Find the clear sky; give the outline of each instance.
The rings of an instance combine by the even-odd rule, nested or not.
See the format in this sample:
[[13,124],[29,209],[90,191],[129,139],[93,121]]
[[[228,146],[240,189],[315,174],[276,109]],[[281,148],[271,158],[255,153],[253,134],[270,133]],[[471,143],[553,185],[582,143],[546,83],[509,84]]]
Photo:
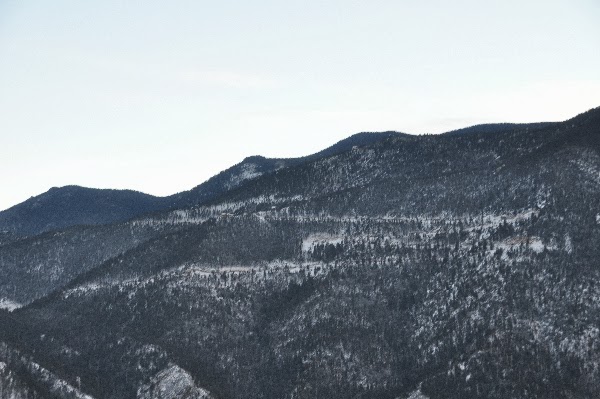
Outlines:
[[72,184],[104,188],[130,188],[157,195],[166,195],[191,188],[249,155],[286,157],[310,154],[359,131],[397,130],[409,133],[441,132],[478,123],[563,120],[600,104],[600,0],[425,0],[356,1],[346,0],[162,1],[0,0],[0,210],[54,187]]

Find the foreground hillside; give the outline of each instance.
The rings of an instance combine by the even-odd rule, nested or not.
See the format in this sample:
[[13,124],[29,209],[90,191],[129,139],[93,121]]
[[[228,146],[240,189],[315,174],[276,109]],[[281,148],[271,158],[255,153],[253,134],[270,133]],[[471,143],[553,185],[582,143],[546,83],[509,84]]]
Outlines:
[[439,136],[396,135],[288,165],[254,177],[194,206],[141,216],[125,222],[46,233],[0,246],[1,297],[25,307],[0,312],[0,385],[17,397],[174,398],[555,398],[591,399],[600,396],[600,268],[600,109],[595,109],[565,122],[524,126],[502,125]]

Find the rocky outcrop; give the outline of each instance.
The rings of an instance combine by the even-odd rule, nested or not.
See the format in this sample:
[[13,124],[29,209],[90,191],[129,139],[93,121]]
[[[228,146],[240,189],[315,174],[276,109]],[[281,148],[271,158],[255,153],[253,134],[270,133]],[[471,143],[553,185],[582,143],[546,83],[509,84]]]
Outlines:
[[207,391],[196,386],[190,374],[178,366],[173,364],[162,370],[155,375],[148,384],[145,384],[140,387],[137,394],[138,399],[213,399],[213,396]]

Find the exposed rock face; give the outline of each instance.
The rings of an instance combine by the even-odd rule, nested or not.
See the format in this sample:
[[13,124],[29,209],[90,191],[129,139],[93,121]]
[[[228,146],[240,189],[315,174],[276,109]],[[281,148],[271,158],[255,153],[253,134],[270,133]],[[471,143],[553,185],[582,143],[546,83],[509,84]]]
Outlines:
[[149,383],[141,386],[138,390],[137,398],[142,399],[211,399],[213,398],[208,391],[196,386],[191,376],[183,369],[176,365],[171,365],[156,374]]
[[420,389],[418,389],[412,392],[408,398],[409,399],[429,399],[428,397],[423,394]]

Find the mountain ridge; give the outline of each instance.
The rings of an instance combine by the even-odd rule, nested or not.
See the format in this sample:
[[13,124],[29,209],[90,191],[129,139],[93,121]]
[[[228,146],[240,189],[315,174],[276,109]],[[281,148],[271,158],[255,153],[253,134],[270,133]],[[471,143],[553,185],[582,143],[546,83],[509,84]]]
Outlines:
[[395,135],[402,135],[402,133],[390,132],[372,133],[366,132],[352,135],[317,153],[297,158],[268,158],[261,156],[251,156],[212,177],[203,183],[189,190],[162,197],[155,196],[134,190],[104,189],[91,188],[74,185],[50,188],[47,192],[40,194],[0,212],[0,231],[22,235],[34,235],[48,231],[60,229],[75,225],[98,224],[107,224],[124,221],[148,213],[191,206],[215,197],[247,180],[278,169],[328,156],[351,149],[354,146],[362,146]]
[[[348,151],[353,147],[369,145],[382,140],[401,137],[408,138],[418,136],[392,131],[364,132],[354,134],[316,153],[296,158],[270,158],[259,155],[248,156],[239,163],[221,172],[189,190],[161,197],[129,189],[102,189],[71,185],[50,188],[47,192],[40,194],[0,212],[0,232],[22,235],[34,235],[75,225],[98,224],[107,224],[124,221],[144,214],[192,206],[213,199],[249,179],[287,167]],[[546,128],[560,122],[540,122],[538,123],[503,123],[475,125],[439,134],[448,137],[475,134],[499,133],[521,129],[537,129]],[[577,121],[595,109],[592,109],[566,121]],[[83,197],[70,202],[64,197]]]

